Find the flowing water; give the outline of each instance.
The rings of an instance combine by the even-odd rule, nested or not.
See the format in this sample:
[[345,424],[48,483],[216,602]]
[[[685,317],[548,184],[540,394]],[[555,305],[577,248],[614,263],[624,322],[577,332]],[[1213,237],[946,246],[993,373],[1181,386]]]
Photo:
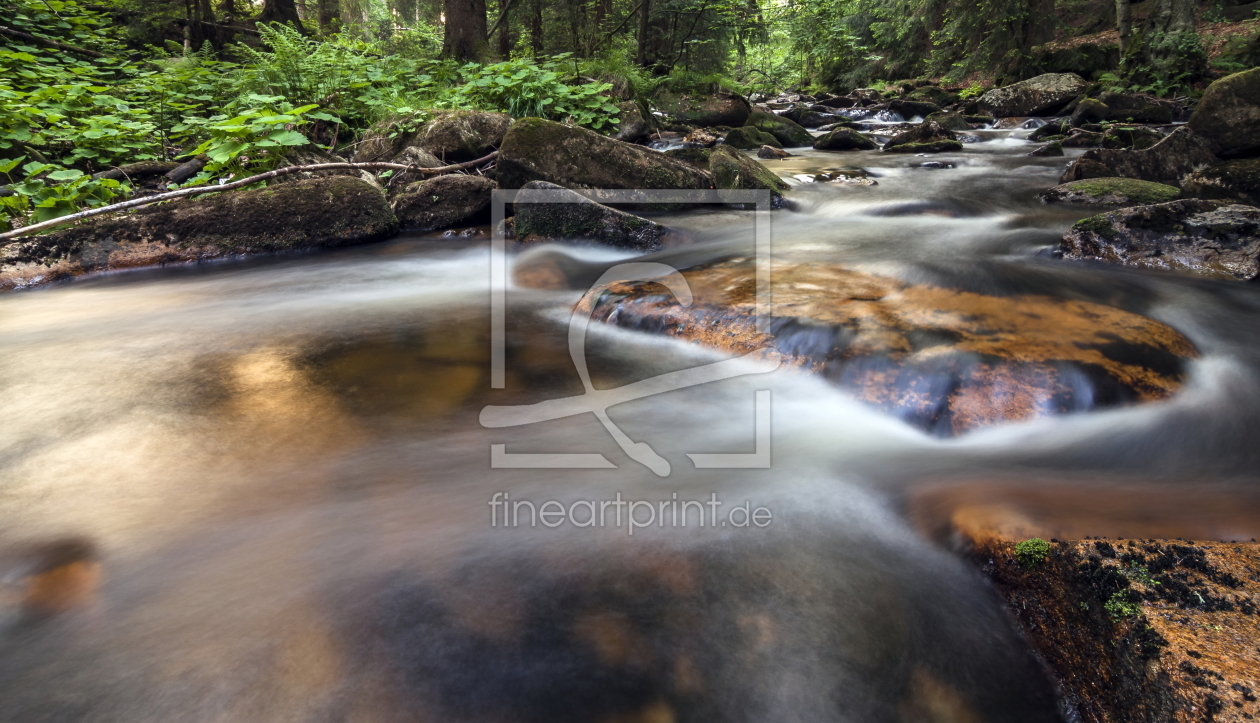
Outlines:
[[[526,404],[583,393],[568,350],[568,313],[582,292],[509,288],[504,389],[491,388],[489,246],[484,238],[408,237],[357,249],[103,276],[0,299],[0,721],[682,721],[686,720],[1053,721],[1073,718],[982,577],[931,532],[945,522],[907,503],[924,490],[1053,491],[1094,515],[1095,534],[1159,524],[1224,538],[1254,536],[1260,521],[1246,513],[1260,463],[1260,291],[1257,286],[1057,261],[1045,252],[1084,211],[1038,204],[1035,193],[1055,183],[1066,159],[1028,158],[1027,130],[987,130],[965,152],[930,158],[804,151],[771,167],[796,183],[796,210],[774,212],[775,259],[839,262],[923,282],[994,294],[1031,293],[1109,304],[1159,319],[1184,333],[1201,351],[1183,391],[1167,402],[1041,419],[939,440],[854,401],[819,377],[780,368],[628,401],[607,411],[616,428],[670,462],[666,478],[630,458],[592,413],[502,429],[481,426],[482,407]],[[585,344],[594,388],[608,389],[722,358],[677,340],[595,326]],[[750,213],[709,209],[660,217],[687,242],[652,257],[674,264],[751,243]],[[36,616],[20,602],[22,580],[60,554],[81,563],[82,593],[61,614]],[[770,468],[698,469],[686,454],[754,452],[757,391],[771,391]],[[492,468],[492,444],[509,453],[600,453],[615,469]],[[874,187],[799,182],[842,166],[869,170]],[[565,252],[595,275],[627,254],[571,247]],[[555,527],[503,499],[577,512]],[[1221,516],[1204,499],[1228,500]]]

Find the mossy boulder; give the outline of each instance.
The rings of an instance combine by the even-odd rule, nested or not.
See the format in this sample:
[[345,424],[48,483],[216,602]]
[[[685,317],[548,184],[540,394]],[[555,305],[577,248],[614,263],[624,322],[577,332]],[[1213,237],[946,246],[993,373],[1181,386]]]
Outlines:
[[1260,67],[1228,76],[1212,83],[1206,91],[1188,122],[1188,126],[1205,140],[1212,150],[1223,158],[1230,158],[1256,155],[1260,150]]
[[708,169],[711,152],[710,148],[699,148],[692,147],[673,149],[663,152],[666,156],[685,162],[702,169]]
[[753,126],[745,126],[730,130],[725,137],[725,143],[741,150],[750,150],[758,148],[763,145],[768,145],[778,148],[782,148],[780,141],[773,135]]
[[1066,135],[1069,129],[1067,124],[1060,122],[1049,122],[1030,133],[1027,139],[1033,141],[1044,140],[1052,136]]
[[1185,199],[1158,204],[1130,207],[1082,220],[1068,230],[1058,249],[1063,258],[1094,260],[1142,268],[1185,270],[1216,278],[1250,280],[1260,277],[1260,208],[1221,201]]
[[1190,175],[1183,180],[1182,188],[1185,196],[1212,199],[1229,200],[1260,207],[1260,159],[1244,159],[1224,162],[1214,165]]
[[414,146],[424,149],[446,163],[469,161],[485,156],[499,146],[513,119],[506,114],[480,111],[423,111],[409,116],[394,118],[375,124],[365,132],[353,157],[355,162],[385,161],[394,158],[406,147]]
[[1163,140],[1165,136],[1158,131],[1144,126],[1122,126],[1115,125],[1108,127],[1103,138],[1102,147],[1112,149],[1123,149],[1142,150],[1153,146]]
[[762,164],[730,146],[724,145],[714,149],[710,161],[710,168],[716,188],[728,190],[746,189],[751,190],[768,189],[776,199],[781,196],[781,192],[787,190],[790,186]]
[[1044,203],[1078,203],[1082,204],[1131,206],[1164,203],[1176,199],[1180,194],[1180,190],[1175,187],[1136,179],[1112,177],[1081,180],[1055,186],[1039,194],[1038,198]]
[[1070,126],[1077,127],[1090,123],[1096,123],[1106,120],[1110,117],[1111,110],[1105,103],[1093,98],[1085,98],[1078,103],[1070,118]]
[[617,131],[611,136],[616,140],[633,143],[648,136],[651,129],[649,117],[645,115],[639,104],[633,101],[624,101],[616,105],[620,113]]
[[411,184],[394,199],[393,208],[402,228],[419,231],[430,231],[453,226],[489,222],[492,191],[496,188],[495,182],[482,176],[450,174]]
[[814,139],[813,147],[818,150],[835,151],[874,150],[879,147],[875,142],[863,135],[853,130],[847,129],[836,129]]
[[679,94],[662,92],[654,99],[658,109],[666,114],[672,122],[699,127],[725,126],[734,127],[745,125],[751,110],[749,103],[741,96],[733,94]]
[[1063,146],[1062,142],[1057,140],[1045,143],[1032,151],[1027,155],[1035,157],[1060,157],[1064,155]]
[[646,251],[659,249],[667,230],[659,224],[632,214],[605,206],[563,187],[543,181],[533,181],[524,185],[514,204],[513,226],[518,239],[523,243],[550,241],[591,241],[615,247]]
[[1054,115],[1062,110],[1079,95],[1084,92],[1088,84],[1084,79],[1074,73],[1053,73],[1042,75],[1004,87],[991,90],[982,95],[977,104],[981,111],[997,118]]
[[[936,121],[926,121],[906,131],[897,134],[884,144],[884,151],[903,153],[918,152],[939,152],[943,150],[961,150],[961,143],[958,143],[956,134]],[[921,146],[940,144],[940,150],[895,150],[901,146]],[[949,144],[958,145],[956,149]]]
[[525,118],[515,123],[504,138],[496,170],[500,188],[520,188],[530,181],[540,180],[571,188],[616,189],[703,189],[713,187],[709,174],[689,164],[643,147],[615,140],[586,129],[535,118]]
[[942,111],[941,107],[934,103],[900,99],[889,102],[887,110],[898,114],[905,120],[909,120],[915,117],[925,118],[928,116]]
[[967,131],[971,130],[971,124],[967,122],[963,115],[959,113],[951,113],[943,112],[935,112],[925,116],[925,121],[935,122],[941,126],[952,131]]
[[1078,129],[1071,132],[1062,142],[1063,146],[1069,148],[1095,148],[1100,147],[1105,139],[1105,135],[1100,132],[1094,132]]
[[[1086,152],[1066,169],[1059,182],[1064,183],[1088,177],[1119,177],[1134,178],[1179,186],[1184,176],[1212,165],[1218,162],[1206,142],[1187,127],[1180,127],[1151,147],[1140,150],[1093,149]],[[1092,176],[1082,175],[1088,171]]]
[[773,114],[760,111],[754,111],[748,117],[746,125],[754,127],[772,135],[786,148],[811,146],[813,142],[813,137],[806,129],[790,120]]
[[1106,120],[1158,124],[1168,124],[1174,121],[1174,104],[1168,101],[1162,101],[1139,95],[1105,92],[1099,95],[1098,100],[1110,109]]
[[915,89],[906,96],[906,100],[932,103],[938,106],[943,107],[957,102],[961,99],[957,93],[934,85],[926,85]]
[[141,208],[122,216],[99,217],[60,231],[16,241],[0,249],[0,289],[29,286],[91,272],[321,247],[349,246],[386,238],[398,232],[398,222],[382,190],[356,177],[334,176],[309,179],[252,190],[238,190],[196,199],[183,199]]

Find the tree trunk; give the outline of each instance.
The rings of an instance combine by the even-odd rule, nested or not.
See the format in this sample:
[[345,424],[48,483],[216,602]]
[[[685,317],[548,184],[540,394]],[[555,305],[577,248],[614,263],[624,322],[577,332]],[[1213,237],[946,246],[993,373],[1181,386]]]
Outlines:
[[487,21],[485,0],[445,0],[445,30],[443,52],[445,57],[461,60],[481,61],[485,56],[487,51]]
[[338,31],[340,23],[340,5],[339,0],[318,0],[318,9],[317,7],[319,29],[321,34],[331,34]]
[[593,54],[594,50],[598,45],[602,37],[604,25],[612,12],[612,0],[596,0],[595,15],[590,34],[589,33],[588,55]]
[[295,0],[263,0],[263,6],[260,14],[257,19],[257,23],[274,22],[292,24],[300,31],[304,31],[297,9]]
[[1055,4],[1054,0],[1033,0],[1030,4],[1030,12],[1026,27],[1026,47],[1031,48],[1053,41],[1056,23]]
[[646,67],[648,63],[649,33],[651,9],[651,0],[643,0],[640,10],[639,25],[637,41],[638,46],[637,51],[637,63],[642,67]]
[[503,17],[498,29],[498,54],[501,60],[506,60],[510,58],[512,47],[509,30],[510,24],[510,19],[507,15],[512,0],[499,0],[498,5],[498,11]]
[[532,9],[530,23],[531,47],[532,52],[535,57],[543,55],[545,49],[543,25],[543,0],[532,0]]
[[1130,48],[1130,41],[1132,30],[1130,0],[1115,0],[1116,6],[1116,22],[1118,34],[1118,40],[1121,63],[1123,66],[1126,55]]

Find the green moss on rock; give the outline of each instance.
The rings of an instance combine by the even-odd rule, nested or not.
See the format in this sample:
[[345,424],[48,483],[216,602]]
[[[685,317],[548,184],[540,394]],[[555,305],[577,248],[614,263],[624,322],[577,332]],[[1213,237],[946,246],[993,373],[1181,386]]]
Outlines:
[[1224,158],[1239,157],[1253,154],[1260,149],[1260,67],[1228,76],[1212,83],[1205,92],[1188,123],[1189,128],[1205,139],[1215,153]]
[[786,148],[811,146],[813,142],[813,137],[805,128],[790,120],[773,114],[760,111],[754,111],[749,115],[746,125],[755,127],[772,135]]
[[492,192],[496,187],[495,182],[482,176],[449,174],[410,184],[392,203],[402,228],[421,231],[437,230],[455,225],[488,221]]
[[751,150],[759,148],[763,145],[770,145],[777,148],[783,147],[779,140],[774,136],[754,126],[744,126],[731,129],[725,137],[725,143],[741,150]]
[[908,143],[888,148],[884,148],[885,152],[907,154],[951,152],[963,151],[963,144],[955,140],[942,140],[925,143]]
[[848,129],[836,129],[814,139],[814,148],[819,150],[836,151],[869,150],[874,150],[878,148],[876,143],[858,132]]
[[1191,175],[1183,179],[1183,190],[1186,196],[1209,199],[1231,200],[1260,207],[1260,159],[1243,159],[1216,164]]
[[752,190],[765,189],[770,190],[773,196],[778,197],[790,186],[759,162],[745,155],[741,152],[729,146],[723,145],[716,148],[713,152],[710,163],[710,167],[717,189],[748,189]]
[[1163,203],[1176,199],[1181,193],[1176,187],[1136,179],[1115,177],[1104,177],[1070,182],[1053,187],[1038,196],[1044,203],[1075,203],[1099,205],[1142,205]]

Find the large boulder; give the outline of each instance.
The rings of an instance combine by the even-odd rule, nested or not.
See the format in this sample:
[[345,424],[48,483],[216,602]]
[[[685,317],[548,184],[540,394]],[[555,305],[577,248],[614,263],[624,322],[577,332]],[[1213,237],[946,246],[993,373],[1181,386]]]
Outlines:
[[824,263],[776,264],[771,281],[770,307],[762,311],[774,321],[769,330],[757,329],[756,264],[750,258],[681,269],[694,296],[691,304],[683,307],[652,281],[621,282],[590,290],[578,308],[596,320],[686,340],[733,354],[761,352],[788,365],[816,371],[858,399],[925,430],[945,437],[1003,423],[1120,404],[1169,398],[1185,381],[1187,361],[1199,354],[1188,339],[1164,324],[1115,307],[1036,295],[999,296],[931,286]]
[[774,136],[753,126],[744,126],[742,127],[734,128],[727,133],[724,142],[728,145],[741,150],[750,150],[758,148],[763,145],[768,145],[778,148],[782,148],[780,141]]
[[1085,90],[1088,84],[1084,79],[1074,73],[1052,73],[1042,75],[1008,86],[991,90],[980,97],[978,107],[984,112],[997,118],[1021,116],[1054,116]]
[[897,99],[890,102],[887,109],[889,111],[901,115],[905,120],[909,120],[915,117],[925,118],[928,116],[943,111],[936,103]]
[[610,246],[645,251],[658,249],[667,230],[655,222],[600,204],[561,186],[542,181],[531,181],[525,185],[517,196],[514,205],[513,227],[518,239],[524,243],[547,241],[591,241]]
[[748,117],[746,125],[755,127],[774,136],[785,148],[811,146],[813,142],[813,137],[806,129],[792,121],[773,114],[760,111],[754,111]]
[[1128,126],[1112,125],[1107,128],[1102,143],[1103,148],[1141,150],[1152,147],[1163,140],[1165,136],[1157,130],[1143,126]]
[[411,145],[422,148],[446,163],[469,161],[485,156],[499,146],[512,121],[511,117],[502,113],[463,110],[459,111],[434,111],[407,117],[390,119],[374,125],[366,131],[353,156],[355,162],[364,162],[389,160]]
[[781,198],[781,192],[787,190],[790,186],[762,164],[728,145],[715,147],[710,159],[710,169],[716,188],[731,190],[740,189],[755,190],[766,189],[771,191],[771,195],[776,199]]
[[884,144],[883,150],[887,152],[904,153],[930,153],[948,151],[962,151],[962,145],[957,139],[956,134],[936,121],[926,121],[910,129],[894,136]]
[[1131,206],[1163,203],[1176,199],[1180,194],[1179,188],[1130,178],[1104,178],[1075,181],[1055,186],[1039,194],[1038,198],[1045,203],[1074,203],[1096,205],[1114,205]]
[[1206,142],[1188,128],[1182,126],[1151,147],[1140,150],[1095,149],[1086,152],[1066,169],[1059,182],[1063,183],[1097,176],[1134,178],[1179,186],[1182,177],[1218,162]]
[[657,108],[664,113],[674,122],[693,126],[708,127],[718,126],[737,127],[745,124],[752,109],[747,101],[741,96],[733,94],[718,94],[710,95],[662,93],[655,99]]
[[616,140],[632,143],[647,137],[651,130],[651,125],[648,119],[644,114],[638,103],[634,101],[625,101],[616,105],[620,113],[617,131],[611,136]]
[[251,190],[237,190],[196,199],[185,199],[144,207],[123,216],[98,217],[61,231],[16,241],[0,249],[0,289],[33,285],[91,272],[312,248],[361,244],[391,236],[398,231],[398,222],[382,190],[356,177],[334,176],[308,179]]
[[952,131],[971,131],[971,125],[961,113],[951,113],[940,111],[942,112],[935,112],[925,116],[925,121],[932,121]]
[[1110,110],[1106,120],[1159,124],[1168,124],[1174,121],[1174,107],[1173,103],[1133,94],[1125,94],[1107,91],[1099,95],[1098,100]]
[[504,138],[496,170],[500,188],[520,188],[530,181],[540,180],[572,188],[611,189],[704,189],[713,187],[709,175],[691,165],[643,147],[615,140],[586,129],[534,118],[525,118],[515,123]]
[[492,191],[496,188],[495,182],[482,176],[449,174],[410,184],[393,201],[394,210],[402,228],[419,231],[430,231],[461,224],[465,225],[489,221]]
[[814,149],[832,151],[873,150],[879,148],[875,142],[863,135],[853,130],[843,128],[834,130],[816,138],[813,145]]
[[1159,204],[1126,208],[1079,221],[1064,236],[1058,251],[1064,258],[1096,260],[1143,268],[1189,270],[1211,277],[1250,280],[1260,275],[1260,208],[1217,201],[1188,199]]
[[1212,199],[1230,200],[1250,205],[1260,206],[1260,159],[1244,159],[1225,162],[1211,166],[1188,176],[1183,181],[1182,188],[1185,196]]
[[1189,127],[1206,140],[1211,149],[1223,158],[1250,156],[1260,153],[1260,67],[1228,76],[1212,83],[1205,92],[1188,123]]

